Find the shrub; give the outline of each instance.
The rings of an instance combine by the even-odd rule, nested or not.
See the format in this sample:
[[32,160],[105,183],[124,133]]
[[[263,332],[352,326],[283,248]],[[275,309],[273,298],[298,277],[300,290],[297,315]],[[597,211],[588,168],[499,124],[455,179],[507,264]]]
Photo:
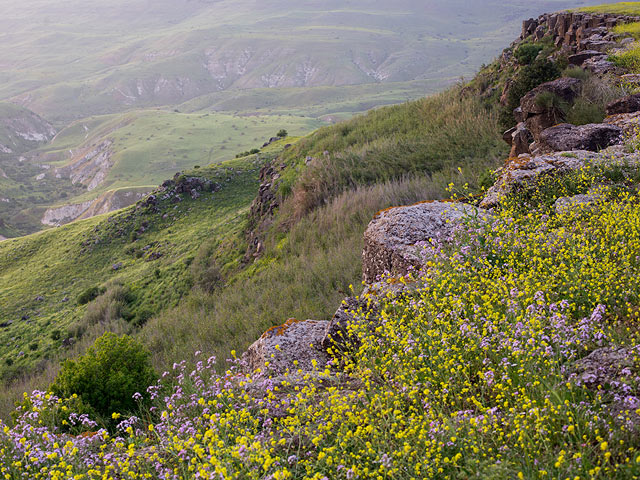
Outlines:
[[591,76],[590,72],[582,68],[577,66],[572,67],[568,68],[563,71],[563,76],[566,77],[575,78],[580,80],[585,81]]
[[574,104],[567,114],[567,122],[568,122],[574,125],[583,125],[593,123],[601,123],[606,115],[604,107],[600,105],[592,103],[583,98],[579,98]]
[[93,346],[88,349],[86,354],[74,360],[64,361],[60,372],[49,389],[56,395],[63,398],[70,398],[75,394],[95,413],[105,419],[115,412],[121,413],[133,411],[137,404],[132,395],[139,393],[146,396],[146,388],[155,381],[156,376],[151,364],[149,351],[136,341],[127,335],[119,337],[109,331],[96,340]]
[[528,65],[532,63],[536,58],[540,52],[544,48],[542,45],[532,44],[527,43],[520,46],[513,52],[515,57],[521,65]]
[[521,98],[532,89],[542,84],[556,79],[560,77],[561,72],[557,65],[546,59],[539,59],[521,69],[512,85],[509,89],[507,99],[507,103],[500,116],[500,125],[505,130],[511,128],[515,123],[513,116],[513,110],[519,106]]
[[281,129],[277,134],[278,137],[283,138],[287,137],[288,135],[288,134],[287,130],[283,129]]
[[640,43],[636,42],[627,50],[619,54],[609,56],[609,60],[611,61],[617,66],[628,70],[632,73],[640,73]]

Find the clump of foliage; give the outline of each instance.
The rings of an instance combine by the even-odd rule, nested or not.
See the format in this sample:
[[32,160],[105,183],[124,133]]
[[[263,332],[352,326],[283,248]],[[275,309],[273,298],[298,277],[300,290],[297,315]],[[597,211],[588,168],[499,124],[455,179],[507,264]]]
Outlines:
[[500,111],[500,126],[505,130],[514,126],[515,122],[513,116],[513,112],[520,104],[521,98],[534,88],[542,84],[556,79],[561,76],[561,72],[559,68],[556,64],[545,58],[536,60],[532,63],[522,68],[518,73],[508,92],[506,106]]
[[628,34],[637,40],[640,40],[640,22],[633,22],[631,23],[618,25],[613,29],[615,33],[620,34]]
[[537,57],[539,53],[543,50],[544,46],[540,44],[526,43],[519,46],[514,52],[515,57],[521,65],[528,65],[532,63]]
[[282,129],[278,131],[277,136],[278,137],[282,138],[286,138],[288,135],[288,131],[286,129]]
[[78,305],[84,305],[88,303],[96,298],[103,293],[104,293],[105,289],[97,286],[94,286],[87,289],[80,294],[77,299]]
[[61,370],[50,388],[55,395],[62,398],[70,398],[75,394],[96,414],[103,419],[109,419],[113,413],[127,413],[135,410],[137,403],[133,396],[137,393],[144,396],[148,385],[154,382],[156,377],[151,363],[149,351],[138,342],[130,337],[125,335],[119,337],[109,332],[96,340],[84,355],[72,360],[68,360],[63,363]]

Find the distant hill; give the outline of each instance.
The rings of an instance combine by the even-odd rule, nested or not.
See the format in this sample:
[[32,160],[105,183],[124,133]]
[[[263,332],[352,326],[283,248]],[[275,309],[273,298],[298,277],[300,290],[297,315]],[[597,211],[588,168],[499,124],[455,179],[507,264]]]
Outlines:
[[[589,3],[584,1],[528,1],[409,0],[307,1],[303,2],[235,0],[138,0],[103,3],[72,0],[61,2],[0,0],[2,41],[0,45],[0,99],[11,99],[59,123],[96,114],[113,113],[132,108],[177,104],[204,95],[229,90],[306,87],[370,84],[389,84],[427,79],[433,86],[430,93],[462,75],[472,74],[482,62],[490,60],[518,30],[520,18],[546,11]],[[424,84],[418,84],[405,95],[412,99],[425,93]]]

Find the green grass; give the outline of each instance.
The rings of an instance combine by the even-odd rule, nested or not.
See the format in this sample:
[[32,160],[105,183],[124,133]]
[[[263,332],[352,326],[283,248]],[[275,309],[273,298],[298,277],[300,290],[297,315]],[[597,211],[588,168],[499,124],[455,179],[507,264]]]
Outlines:
[[583,7],[577,10],[590,13],[608,13],[632,15],[640,15],[640,2],[619,2],[617,3],[610,3],[587,7]]
[[[162,202],[158,213],[133,207],[108,215],[104,215],[26,237],[0,243],[0,321],[9,324],[0,329],[0,373],[4,380],[37,367],[44,359],[57,356],[65,351],[61,342],[70,336],[74,326],[80,322],[90,306],[77,304],[79,295],[90,287],[107,287],[116,283],[126,288],[129,298],[127,305],[130,321],[135,322],[148,312],[155,313],[176,305],[191,288],[190,265],[201,243],[212,237],[230,241],[244,229],[245,212],[254,196],[257,185],[259,165],[250,159],[242,159],[195,171],[197,175],[212,179],[224,186],[220,192],[203,194],[201,198],[193,201],[187,194],[182,202],[176,204],[168,200]],[[51,338],[50,333],[57,330],[61,332],[59,338]],[[162,256],[154,260],[152,252]],[[112,267],[116,264],[121,264],[117,270]]]
[[640,39],[640,22],[631,23],[622,25],[614,26],[614,32],[620,34],[629,34],[633,36],[636,40]]
[[[0,177],[0,197],[9,198],[10,202],[0,202],[0,234],[8,237],[35,232],[43,227],[40,221],[47,207],[83,203],[95,199],[108,199],[115,192],[149,190],[179,171],[222,161],[250,148],[259,147],[283,127],[293,135],[304,134],[322,125],[321,121],[309,118],[279,115],[242,116],[218,113],[185,114],[161,110],[142,110],[128,113],[92,117],[76,122],[61,131],[52,142],[26,155],[31,160],[22,162],[15,156],[0,157],[0,166],[9,178]],[[112,165],[101,183],[89,192],[87,188],[93,178],[93,174],[72,186],[68,173],[57,179],[55,169],[74,164],[106,139],[112,142],[110,148]],[[51,166],[45,171],[41,164]]]

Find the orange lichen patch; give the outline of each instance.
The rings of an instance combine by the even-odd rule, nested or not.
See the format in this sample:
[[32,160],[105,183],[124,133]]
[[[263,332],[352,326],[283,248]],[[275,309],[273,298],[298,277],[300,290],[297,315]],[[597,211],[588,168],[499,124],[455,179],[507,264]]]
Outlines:
[[294,318],[289,318],[284,324],[277,326],[272,327],[266,331],[262,334],[261,338],[268,338],[272,336],[280,336],[284,334],[288,328],[295,324],[302,322],[302,320],[298,320]]

